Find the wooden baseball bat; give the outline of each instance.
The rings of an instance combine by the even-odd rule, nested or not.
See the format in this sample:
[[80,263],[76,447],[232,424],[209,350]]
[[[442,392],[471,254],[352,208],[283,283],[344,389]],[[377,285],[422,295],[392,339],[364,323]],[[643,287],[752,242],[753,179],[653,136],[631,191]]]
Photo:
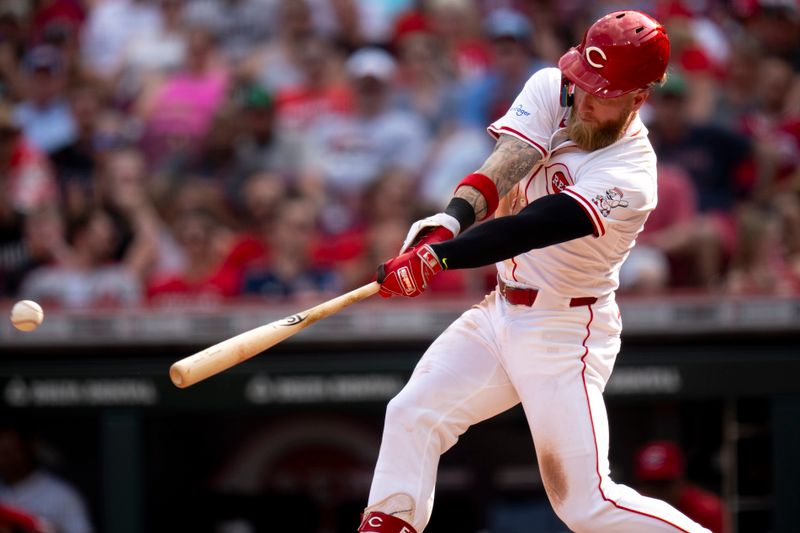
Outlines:
[[379,291],[380,285],[376,281],[368,284],[301,312],[242,333],[178,361],[172,365],[169,372],[172,381],[178,388],[185,388],[225,370],[250,358],[279,343],[316,322],[340,311],[350,305],[373,295]]

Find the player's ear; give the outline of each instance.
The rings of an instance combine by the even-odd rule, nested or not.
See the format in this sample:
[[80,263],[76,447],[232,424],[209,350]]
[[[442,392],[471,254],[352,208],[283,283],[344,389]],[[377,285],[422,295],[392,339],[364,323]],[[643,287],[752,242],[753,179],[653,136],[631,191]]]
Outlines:
[[638,91],[633,95],[633,99],[632,104],[634,112],[635,111],[639,110],[642,106],[647,100],[650,94],[649,88],[644,90]]

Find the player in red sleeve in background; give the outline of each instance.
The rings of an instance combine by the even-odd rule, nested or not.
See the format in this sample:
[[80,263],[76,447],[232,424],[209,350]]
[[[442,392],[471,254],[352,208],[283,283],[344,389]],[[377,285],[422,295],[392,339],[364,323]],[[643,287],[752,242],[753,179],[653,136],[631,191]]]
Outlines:
[[641,494],[662,500],[670,504],[695,521],[709,529],[714,533],[725,533],[729,532],[726,508],[720,497],[686,480],[684,454],[675,443],[667,441],[655,441],[646,444],[636,453],[634,467],[635,487]]
[[40,520],[18,509],[0,504],[0,533],[50,533],[52,530]]

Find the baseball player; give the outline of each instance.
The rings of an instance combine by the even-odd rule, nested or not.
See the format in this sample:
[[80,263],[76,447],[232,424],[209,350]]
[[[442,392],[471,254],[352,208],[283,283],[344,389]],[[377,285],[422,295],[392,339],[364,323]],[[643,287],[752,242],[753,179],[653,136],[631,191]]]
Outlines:
[[[646,497],[610,480],[608,459],[609,431],[602,393],[620,347],[621,317],[614,297],[619,270],[656,201],[656,158],[638,114],[652,86],[664,79],[670,43],[663,27],[651,17],[635,11],[618,11],[602,17],[588,29],[581,43],[561,56],[558,66],[535,72],[506,114],[488,127],[498,144],[480,169],[462,180],[445,212],[414,223],[399,255],[379,267],[382,296],[418,296],[433,276],[445,269],[468,268],[497,263],[498,289],[465,313],[434,342],[421,359],[407,385],[388,405],[382,442],[368,502],[358,531],[377,533],[421,533],[430,519],[438,460],[470,426],[522,403],[533,437],[544,486],[554,510],[570,529],[579,532],[695,532],[708,531],[664,502]],[[496,218],[458,235],[471,224],[494,214]]]

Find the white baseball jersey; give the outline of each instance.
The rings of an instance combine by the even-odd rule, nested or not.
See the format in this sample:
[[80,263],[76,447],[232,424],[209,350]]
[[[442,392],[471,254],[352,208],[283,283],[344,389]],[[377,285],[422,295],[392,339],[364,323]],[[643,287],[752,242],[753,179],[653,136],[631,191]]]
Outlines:
[[[656,201],[655,155],[637,116],[621,140],[602,150],[583,152],[566,138],[564,127],[569,110],[559,107],[560,71],[546,68],[533,75],[507,114],[488,128],[496,136],[506,132],[530,144],[542,153],[542,160],[501,203],[498,215],[518,212],[531,201],[550,193],[568,194],[582,205],[593,223],[595,235],[528,252],[498,264],[499,274],[508,283],[541,289],[533,305],[514,305],[497,290],[459,317],[426,351],[405,388],[388,404],[382,441],[369,498],[369,510],[408,515],[403,519],[421,533],[431,517],[439,459],[469,427],[522,403],[530,427],[542,481],[555,512],[573,532],[613,531],[619,533],[711,533],[667,504],[611,480],[608,457],[609,427],[602,394],[620,348],[621,318],[613,293],[618,284],[618,271]],[[581,305],[564,305],[570,298],[595,296],[599,300]],[[387,531],[373,526],[361,532]],[[543,297],[550,290],[557,298]]]
[[556,68],[544,68],[532,76],[507,113],[487,128],[492,135],[509,134],[533,146],[542,154],[542,159],[504,200],[498,210],[498,216],[516,213],[534,200],[548,194],[561,193],[569,195],[579,202],[594,225],[594,235],[539,249],[535,249],[497,264],[499,276],[513,284],[552,291],[563,296],[577,297],[606,295],[618,288],[620,268],[650,212],[655,208],[657,200],[656,173],[656,156],[647,136],[647,131],[637,114],[622,138],[606,148],[590,152],[581,150],[567,138],[564,127],[571,108],[560,107],[561,72]]

